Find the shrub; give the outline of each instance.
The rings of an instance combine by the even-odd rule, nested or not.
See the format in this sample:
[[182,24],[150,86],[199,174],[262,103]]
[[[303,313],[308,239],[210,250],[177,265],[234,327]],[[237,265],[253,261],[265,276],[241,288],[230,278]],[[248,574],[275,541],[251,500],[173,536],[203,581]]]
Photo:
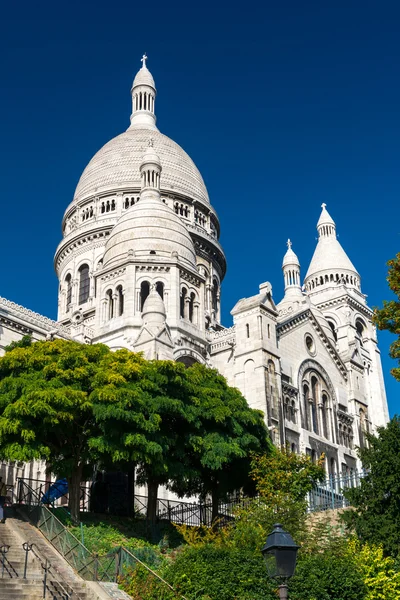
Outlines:
[[329,551],[309,555],[300,556],[295,575],[290,584],[290,600],[365,600],[367,591],[362,571],[355,559],[347,553],[338,556]]

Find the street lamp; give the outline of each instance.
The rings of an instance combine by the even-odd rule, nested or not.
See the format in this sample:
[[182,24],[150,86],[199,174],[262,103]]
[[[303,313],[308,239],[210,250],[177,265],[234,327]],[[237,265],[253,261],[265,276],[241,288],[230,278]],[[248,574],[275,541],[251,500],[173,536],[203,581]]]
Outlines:
[[284,531],[280,524],[275,524],[273,530],[268,536],[265,545],[261,551],[265,561],[268,574],[271,578],[275,578],[282,581],[279,587],[279,594],[280,600],[288,600],[288,590],[286,580],[293,576],[296,565],[297,552],[299,548],[295,543],[292,537],[288,532]]

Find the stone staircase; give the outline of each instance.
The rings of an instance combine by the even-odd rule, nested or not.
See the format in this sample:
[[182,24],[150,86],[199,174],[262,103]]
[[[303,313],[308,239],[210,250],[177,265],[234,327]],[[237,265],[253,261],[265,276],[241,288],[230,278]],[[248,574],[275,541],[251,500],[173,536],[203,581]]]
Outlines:
[[[14,518],[8,518],[5,524],[0,524],[0,546],[4,544],[9,546],[4,563],[4,571],[0,553],[0,600],[42,600],[44,587],[44,570],[42,566],[46,560],[50,562],[51,566],[47,576],[47,585],[46,598],[60,600],[98,600],[99,596],[73,570],[63,558],[48,542],[37,529],[25,521]],[[26,579],[23,578],[26,553],[23,548],[24,541],[33,544],[33,548],[28,554]]]

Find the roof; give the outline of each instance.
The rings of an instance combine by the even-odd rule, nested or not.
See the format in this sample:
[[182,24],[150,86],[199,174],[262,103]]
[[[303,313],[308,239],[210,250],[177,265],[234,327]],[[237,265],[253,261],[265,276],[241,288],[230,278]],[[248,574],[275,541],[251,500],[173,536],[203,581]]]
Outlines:
[[145,150],[148,146],[149,138],[153,140],[154,150],[160,158],[163,168],[161,183],[161,193],[181,194],[209,205],[209,199],[207,190],[201,175],[194,163],[188,155],[179,145],[156,129],[143,127],[139,128],[130,128],[125,132],[114,138],[102,147],[91,160],[83,172],[76,189],[74,197],[74,202],[88,197],[111,191],[122,191],[133,188],[141,189],[141,182],[139,169]]

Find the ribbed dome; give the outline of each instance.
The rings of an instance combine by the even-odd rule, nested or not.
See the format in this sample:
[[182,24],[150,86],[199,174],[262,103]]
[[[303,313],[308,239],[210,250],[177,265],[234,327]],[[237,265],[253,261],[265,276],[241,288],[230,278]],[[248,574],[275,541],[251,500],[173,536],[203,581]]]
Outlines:
[[283,267],[290,265],[296,266],[300,266],[299,260],[297,256],[292,249],[292,244],[290,240],[288,240],[287,244],[288,248],[284,256],[282,266]]
[[74,200],[80,200],[103,192],[124,190],[132,188],[141,189],[139,167],[150,137],[154,139],[154,150],[160,158],[163,168],[161,192],[179,193],[209,205],[209,197],[202,176],[186,152],[176,143],[156,129],[144,128],[130,128],[124,133],[114,138],[98,151],[85,169],[76,188]]
[[196,269],[196,257],[193,242],[187,229],[180,218],[164,203],[156,196],[141,198],[139,202],[122,216],[112,231],[106,244],[103,262],[104,267],[117,263],[125,258],[130,254],[138,258],[155,259],[159,258],[166,259],[173,258],[173,253],[177,253],[177,255],[184,265],[192,269]]
[[145,65],[144,67],[140,69],[136,75],[133,83],[132,88],[141,85],[147,85],[153,87],[155,90],[155,83],[152,75]]

